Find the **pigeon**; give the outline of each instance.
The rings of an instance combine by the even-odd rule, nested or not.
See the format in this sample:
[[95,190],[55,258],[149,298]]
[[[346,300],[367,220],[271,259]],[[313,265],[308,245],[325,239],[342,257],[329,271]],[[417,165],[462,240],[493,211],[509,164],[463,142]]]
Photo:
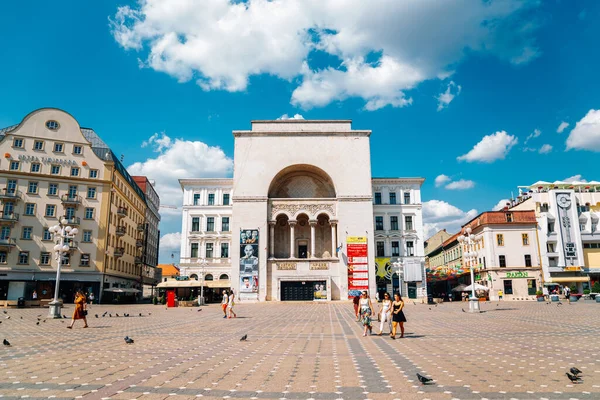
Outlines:
[[20,318],[21,319],[23,319],[22,315]]
[[152,313],[149,313],[149,315],[152,315]]
[[557,306],[561,306],[564,304],[562,302],[558,302]]
[[39,314],[38,316],[37,314],[37,317],[41,317],[42,315],[43,314]]
[[12,317],[8,316],[7,315],[6,319],[10,319]]
[[109,318],[112,318],[112,314],[109,314]]
[[430,306],[428,309],[431,310],[432,310]]
[[99,318],[98,314],[95,314],[95,318]]
[[433,379],[426,377],[418,373],[417,372],[417,377],[420,383],[424,385],[426,385],[433,382]]
[[247,339],[247,334],[246,334],[242,336],[240,340],[241,341],[246,341]]
[[41,321],[45,323],[46,321],[46,319],[43,319],[45,320]]
[[582,372],[582,371],[575,367],[571,367],[573,368],[570,368],[570,372],[574,375],[577,376],[583,373]]
[[5,314],[7,314],[7,311],[5,310],[2,312]]
[[38,321],[37,320],[36,325],[39,325],[41,323]]
[[200,307],[197,311],[199,312],[203,310],[201,309]]
[[139,313],[139,317],[142,317],[142,313]]
[[67,319],[67,316],[65,315],[63,315],[63,319]]
[[465,312],[464,308],[461,308],[462,312],[464,313]]
[[6,346],[11,346],[10,342],[8,340],[4,339],[3,341],[3,345]]
[[127,344],[133,344],[134,342],[134,340],[133,339],[128,337],[127,335],[124,339]]
[[413,301],[413,305],[416,305],[416,302]]
[[102,315],[102,317],[105,317],[108,313],[108,311],[105,311]]
[[496,306],[497,308],[499,305],[499,303],[497,303]]
[[115,317],[119,317],[119,314],[118,313],[114,314],[117,316]]
[[583,380],[579,377],[574,375],[569,374],[571,373],[566,372],[567,377],[572,381],[570,382],[576,383],[581,381]]

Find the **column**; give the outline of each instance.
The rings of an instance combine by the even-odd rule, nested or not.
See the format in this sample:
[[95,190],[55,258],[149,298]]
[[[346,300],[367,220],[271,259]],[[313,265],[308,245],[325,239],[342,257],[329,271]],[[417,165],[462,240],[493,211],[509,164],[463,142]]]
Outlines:
[[289,223],[290,229],[290,258],[295,258],[295,241],[294,232],[297,221],[291,221],[291,220],[287,223]]
[[269,235],[270,233],[269,242],[269,258],[275,257],[274,256],[274,241],[275,233],[274,235],[276,221],[270,221],[268,222],[269,226]]
[[317,221],[312,219],[309,223],[311,230],[311,254],[310,258],[314,258],[316,257],[315,252],[316,254],[316,229]]
[[332,258],[336,258],[337,242],[336,237],[337,237],[336,233],[337,225],[337,221],[330,221],[331,233],[332,252],[331,253]]

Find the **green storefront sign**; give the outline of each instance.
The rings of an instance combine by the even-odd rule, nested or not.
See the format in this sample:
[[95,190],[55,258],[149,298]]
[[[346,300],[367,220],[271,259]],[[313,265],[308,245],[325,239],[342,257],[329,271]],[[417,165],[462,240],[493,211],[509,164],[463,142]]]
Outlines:
[[529,277],[527,271],[520,271],[518,272],[507,272],[506,274],[506,278],[527,278]]

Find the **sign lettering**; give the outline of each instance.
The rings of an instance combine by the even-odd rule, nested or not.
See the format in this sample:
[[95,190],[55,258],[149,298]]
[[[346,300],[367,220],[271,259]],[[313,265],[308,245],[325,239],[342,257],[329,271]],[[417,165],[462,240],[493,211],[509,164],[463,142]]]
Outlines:
[[56,164],[67,165],[77,165],[77,162],[73,160],[63,159],[48,157],[41,157],[29,155],[19,155],[19,160],[26,162],[39,162]]
[[297,264],[292,262],[283,262],[277,264],[277,269],[280,270],[296,270]]
[[310,264],[310,270],[328,270],[328,263],[324,262],[316,262]]
[[528,278],[528,272],[526,271],[518,271],[516,272],[507,272],[506,274],[506,278]]

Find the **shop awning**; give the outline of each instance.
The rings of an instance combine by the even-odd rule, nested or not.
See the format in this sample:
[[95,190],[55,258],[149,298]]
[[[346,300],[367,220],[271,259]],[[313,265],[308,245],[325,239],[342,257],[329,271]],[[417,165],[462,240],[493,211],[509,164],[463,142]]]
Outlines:
[[552,283],[570,283],[587,282],[589,281],[589,277],[585,276],[587,277],[552,277],[548,280],[545,282]]
[[208,280],[204,282],[204,286],[201,281],[194,280],[182,281],[171,280],[166,282],[162,282],[157,285],[157,288],[198,288],[203,286],[210,288],[229,288],[231,284],[229,280],[222,280],[212,281]]
[[207,281],[205,282],[205,286],[209,288],[230,288],[231,284],[229,280],[219,280],[215,281]]
[[133,294],[140,293],[140,290],[132,288],[109,288],[102,290],[105,292],[122,293],[126,293]]

